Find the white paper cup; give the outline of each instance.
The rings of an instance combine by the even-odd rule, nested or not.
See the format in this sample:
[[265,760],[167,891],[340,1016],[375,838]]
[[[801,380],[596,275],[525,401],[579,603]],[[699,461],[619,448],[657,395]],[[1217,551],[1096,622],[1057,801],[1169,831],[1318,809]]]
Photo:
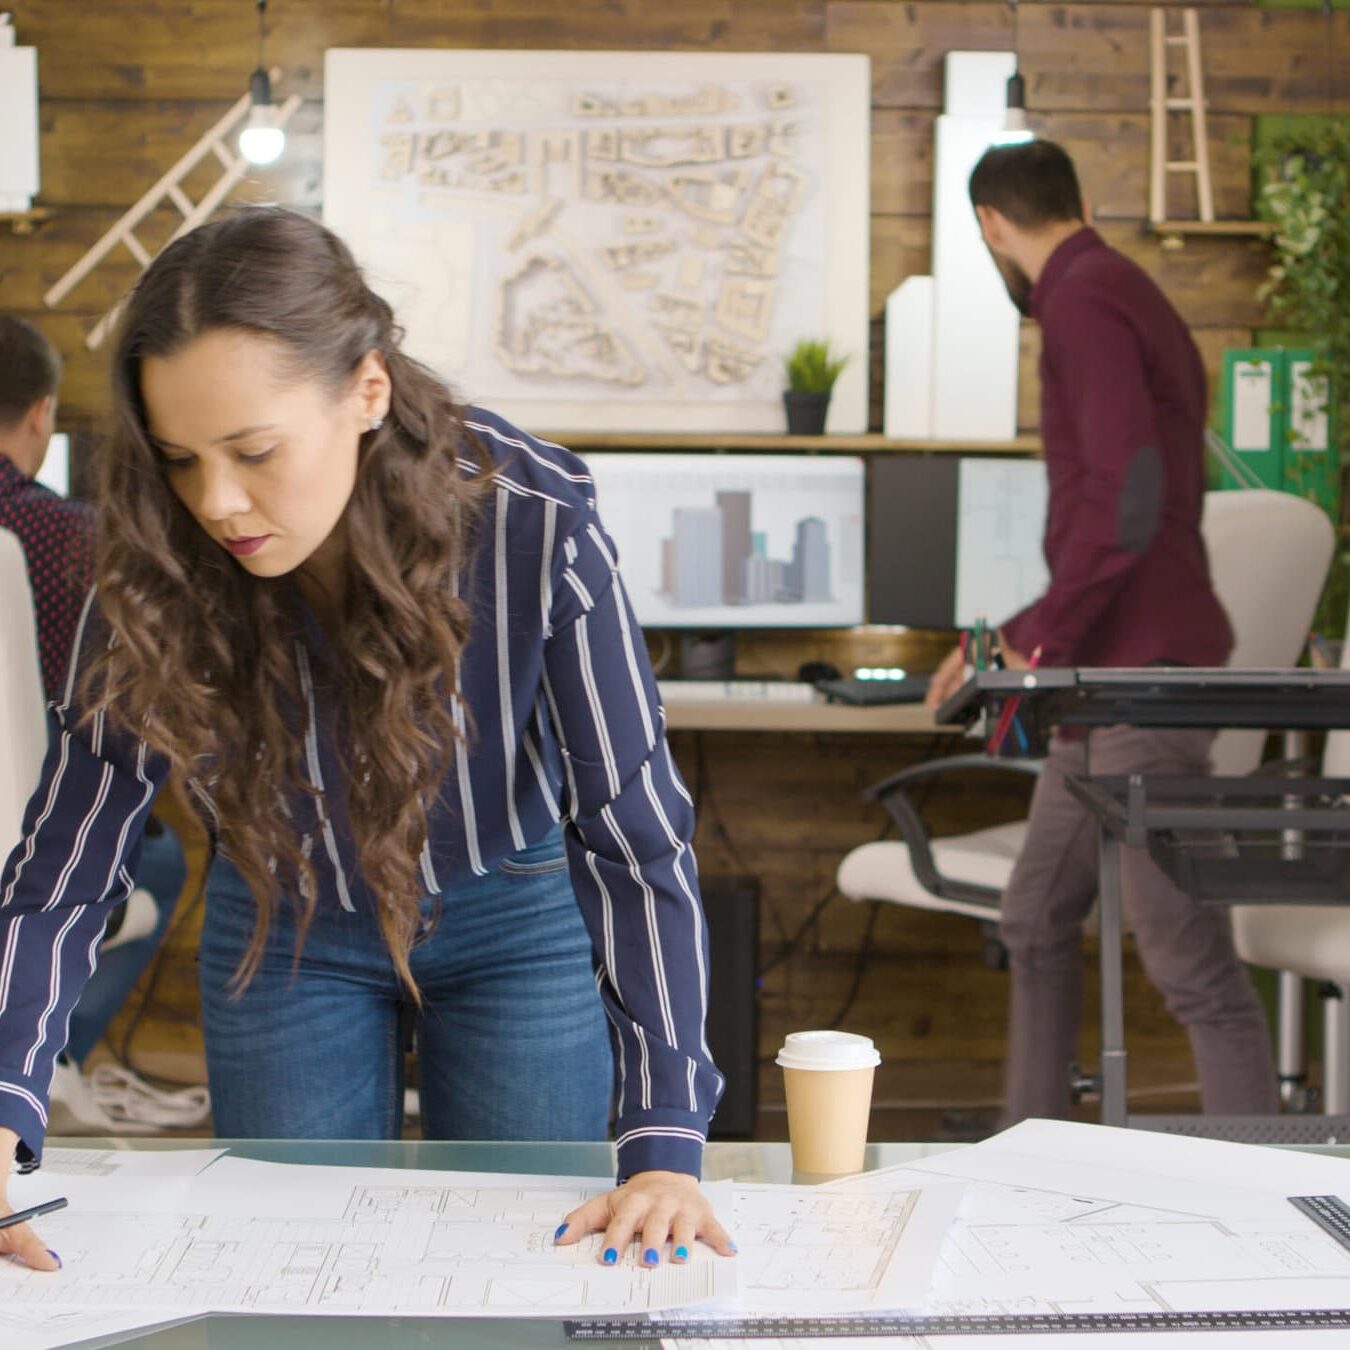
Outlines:
[[881,1059],[870,1037],[835,1031],[805,1031],[788,1035],[776,1061],[784,1070],[789,1134],[795,1171],[824,1175],[837,1175],[859,1171],[863,1168],[875,1067]]

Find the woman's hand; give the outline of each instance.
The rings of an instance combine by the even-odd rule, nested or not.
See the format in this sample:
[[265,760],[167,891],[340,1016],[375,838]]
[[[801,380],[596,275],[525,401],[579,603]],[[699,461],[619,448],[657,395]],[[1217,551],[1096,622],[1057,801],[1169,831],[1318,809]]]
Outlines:
[[[17,1256],[34,1270],[53,1271],[61,1269],[61,1261],[43,1243],[28,1223],[0,1229],[0,1256]],[[8,1200],[7,1189],[19,1140],[17,1133],[0,1127],[0,1218],[16,1212]]]
[[559,1246],[573,1245],[589,1234],[603,1229],[602,1263],[616,1265],[635,1235],[641,1234],[642,1265],[658,1266],[668,1241],[671,1245],[671,1260],[676,1263],[688,1261],[693,1242],[702,1240],[723,1256],[733,1255],[737,1249],[716,1217],[696,1178],[684,1173],[653,1171],[636,1174],[616,1190],[590,1200],[567,1215],[554,1237]]

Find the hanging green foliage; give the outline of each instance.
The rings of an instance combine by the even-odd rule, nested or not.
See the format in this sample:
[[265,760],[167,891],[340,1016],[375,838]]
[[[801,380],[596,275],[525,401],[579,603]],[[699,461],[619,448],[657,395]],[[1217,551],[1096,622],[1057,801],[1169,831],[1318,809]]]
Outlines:
[[[1333,428],[1342,472],[1342,514],[1345,502],[1344,473],[1350,462],[1350,118],[1328,118],[1275,137],[1256,151],[1258,217],[1274,224],[1274,260],[1261,294],[1275,323],[1308,335],[1320,359],[1314,373],[1328,377]],[[1339,547],[1316,622],[1323,631],[1343,633],[1350,594],[1350,562]]]

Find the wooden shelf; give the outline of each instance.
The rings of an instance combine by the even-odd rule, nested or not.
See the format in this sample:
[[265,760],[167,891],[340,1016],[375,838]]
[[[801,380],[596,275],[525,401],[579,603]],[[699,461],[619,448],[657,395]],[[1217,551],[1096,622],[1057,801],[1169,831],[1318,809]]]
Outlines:
[[15,235],[31,235],[38,226],[52,218],[54,213],[50,208],[38,207],[22,212],[0,212],[0,225],[7,224]]
[[879,434],[802,436],[735,433],[695,433],[685,434],[558,432],[547,434],[549,438],[575,451],[602,450],[719,450],[773,452],[877,453],[900,452],[1032,455],[1041,451],[1041,441],[1035,436],[1021,436],[1009,441],[988,442],[976,441],[901,440],[889,439]]
[[1245,237],[1254,238],[1267,237],[1275,233],[1274,223],[1263,221],[1235,220],[1200,221],[1180,220],[1174,221],[1148,222],[1147,229],[1165,240],[1172,240],[1179,244],[1184,243],[1185,236],[1212,237]]

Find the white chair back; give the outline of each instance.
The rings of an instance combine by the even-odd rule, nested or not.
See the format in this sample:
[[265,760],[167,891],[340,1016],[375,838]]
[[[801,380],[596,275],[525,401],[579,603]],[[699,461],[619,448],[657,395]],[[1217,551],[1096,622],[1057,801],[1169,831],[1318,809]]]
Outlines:
[[[1229,665],[1241,668],[1287,668],[1297,665],[1332,557],[1335,530],[1324,510],[1303,498],[1271,490],[1231,490],[1206,494],[1202,526],[1216,592],[1228,613],[1236,639]],[[1260,731],[1225,731],[1216,740],[1213,753],[1214,772],[1225,775],[1244,775],[1259,766],[1265,735]]]
[[0,867],[20,837],[24,811],[39,779],[47,742],[47,734],[32,597],[24,554],[19,540],[10,532],[0,528]]

